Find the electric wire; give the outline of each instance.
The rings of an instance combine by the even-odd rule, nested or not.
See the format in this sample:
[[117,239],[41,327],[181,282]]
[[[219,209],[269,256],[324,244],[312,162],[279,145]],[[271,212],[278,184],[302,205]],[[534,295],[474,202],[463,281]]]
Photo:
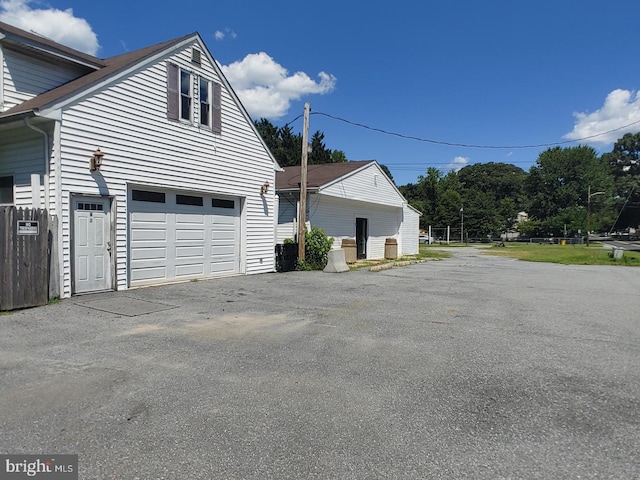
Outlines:
[[[640,120],[625,125],[620,127],[596,134],[575,139],[556,142],[545,143],[525,145],[487,145],[463,143],[450,142],[414,136],[390,131],[356,122],[323,112],[316,112],[312,111],[309,115],[319,115],[354,126],[391,136],[395,136],[404,139],[440,145],[464,148],[487,149],[524,149],[550,147],[579,142],[595,138],[628,128],[635,125],[640,124]],[[302,113],[284,125],[283,128],[292,124],[302,117]]]
[[[352,125],[380,133],[406,139],[440,145],[451,146],[465,148],[488,149],[520,149],[537,148],[557,146],[572,143],[578,142],[594,138],[625,129],[634,125],[640,124],[640,120],[631,123],[608,131],[572,140],[568,140],[559,142],[525,145],[487,145],[460,143],[451,142],[436,140],[393,132],[352,121],[329,114],[321,112],[313,112],[312,110],[311,115],[318,115],[323,116]],[[298,117],[291,122],[296,121]]]

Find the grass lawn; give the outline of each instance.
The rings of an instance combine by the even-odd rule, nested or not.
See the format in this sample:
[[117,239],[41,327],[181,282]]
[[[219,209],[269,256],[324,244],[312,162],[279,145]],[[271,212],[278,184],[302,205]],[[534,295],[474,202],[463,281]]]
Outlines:
[[493,246],[482,251],[486,254],[504,256],[526,261],[556,263],[567,265],[607,265],[640,266],[640,252],[625,251],[621,260],[615,260],[609,255],[612,250],[603,248],[601,244],[593,243],[588,247],[581,245],[554,245],[519,243],[506,243],[505,247]]
[[360,260],[355,264],[349,264],[349,269],[353,270],[391,263],[415,260],[438,260],[451,257],[450,253],[446,251],[437,249],[433,246],[431,246],[420,244],[419,252],[418,255],[410,255],[401,257],[394,260],[385,259],[367,260]]
[[451,252],[446,251],[447,245],[437,245],[419,244],[419,253],[417,258],[422,259],[432,259],[437,260],[451,257]]

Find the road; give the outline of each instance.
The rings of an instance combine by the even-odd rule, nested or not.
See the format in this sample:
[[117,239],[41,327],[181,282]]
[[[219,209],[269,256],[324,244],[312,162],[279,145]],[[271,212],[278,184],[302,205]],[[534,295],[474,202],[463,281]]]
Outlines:
[[80,479],[635,479],[640,478],[640,270],[628,267],[587,267],[530,263],[482,255],[477,248],[457,248],[453,258],[375,272],[364,270],[339,274],[300,272],[227,278],[72,298],[61,303],[0,316],[0,453],[79,454]]
[[614,247],[621,248],[627,251],[640,251],[640,242],[636,241],[632,242],[628,241],[610,240],[602,243],[605,248],[610,248]]

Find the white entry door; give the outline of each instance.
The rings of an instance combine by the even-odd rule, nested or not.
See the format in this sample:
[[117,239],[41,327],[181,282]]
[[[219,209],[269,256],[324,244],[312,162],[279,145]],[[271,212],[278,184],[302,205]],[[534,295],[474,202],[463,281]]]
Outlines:
[[74,261],[73,267],[74,281],[74,293],[83,293],[112,289],[111,272],[111,222],[110,199],[95,197],[74,197],[73,201],[74,221],[73,231]]

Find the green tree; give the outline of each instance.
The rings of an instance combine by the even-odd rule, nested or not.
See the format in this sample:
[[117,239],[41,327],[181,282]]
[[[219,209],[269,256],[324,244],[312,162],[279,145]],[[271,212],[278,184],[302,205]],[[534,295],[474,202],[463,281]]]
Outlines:
[[332,150],[331,153],[331,163],[338,163],[347,162],[347,158],[344,152],[340,150]]
[[610,168],[613,176],[613,192],[616,211],[620,213],[618,220],[613,228],[622,230],[628,227],[640,227],[640,133],[627,133],[615,143],[612,152],[603,155],[604,160]]
[[331,163],[332,158],[331,155],[331,150],[327,150],[326,146],[323,141],[324,139],[324,133],[317,131],[313,135],[311,141],[311,150],[308,156],[308,164],[322,164]]
[[522,169],[510,164],[489,162],[489,163],[469,165],[461,169],[457,176],[462,187],[461,191],[465,208],[465,229],[470,237],[484,238],[488,236],[497,236],[511,229],[519,211],[525,210],[524,191],[524,183],[527,173]]
[[302,139],[302,135],[297,135],[292,132],[291,127],[287,125],[279,129],[278,133],[280,140],[278,147],[273,153],[276,159],[281,166],[288,166],[299,165],[301,160]]
[[[253,121],[256,128],[274,157],[282,167],[289,166],[300,165],[302,153],[302,134],[294,134],[289,124],[279,128],[272,124],[269,120],[263,118],[257,121]],[[333,151],[327,148],[324,142],[325,134],[317,130],[313,135],[310,143],[311,147],[308,157],[308,164],[336,163],[348,161],[343,151]]]
[[[529,214],[531,218],[540,221],[542,234],[561,236],[564,232],[564,224],[570,225],[575,229],[579,224],[581,232],[586,232],[586,210],[588,203],[588,192],[589,186],[595,191],[607,191],[606,197],[611,198],[612,178],[607,165],[592,147],[584,146],[565,148],[555,147],[542,152],[536,161],[536,165],[531,168],[525,182],[525,189],[530,201]],[[591,202],[591,229],[600,230],[612,222],[613,210],[610,203],[595,196]],[[571,234],[577,233],[577,229],[567,232]]]

